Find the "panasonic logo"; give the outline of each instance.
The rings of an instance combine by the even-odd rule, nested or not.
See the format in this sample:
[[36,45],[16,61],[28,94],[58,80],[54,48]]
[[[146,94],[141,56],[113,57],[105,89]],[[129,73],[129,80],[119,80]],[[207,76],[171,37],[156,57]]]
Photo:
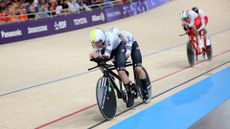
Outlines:
[[18,36],[22,36],[22,31],[18,29],[14,31],[4,32],[6,31],[1,31],[1,37],[4,38],[9,38]]

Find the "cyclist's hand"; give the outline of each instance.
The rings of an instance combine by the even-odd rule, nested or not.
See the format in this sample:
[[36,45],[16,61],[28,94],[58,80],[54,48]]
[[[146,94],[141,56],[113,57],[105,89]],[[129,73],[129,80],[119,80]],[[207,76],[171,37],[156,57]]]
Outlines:
[[186,21],[182,20],[181,23],[182,28],[183,26],[187,26],[187,25]]
[[99,54],[95,51],[94,51],[90,53],[90,59],[95,59],[99,57]]

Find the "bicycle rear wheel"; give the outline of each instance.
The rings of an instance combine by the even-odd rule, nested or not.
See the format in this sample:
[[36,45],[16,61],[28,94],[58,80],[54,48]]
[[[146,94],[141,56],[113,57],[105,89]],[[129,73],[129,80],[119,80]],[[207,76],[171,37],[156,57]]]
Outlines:
[[109,81],[109,78],[107,77],[102,77],[98,80],[96,90],[97,103],[100,111],[102,115],[106,120],[110,120],[114,118],[116,114],[117,103],[116,102],[116,97],[113,86],[112,85]]
[[[137,72],[135,70],[134,75],[135,80],[136,84],[136,87],[140,96],[144,103],[145,102],[146,103],[143,98],[144,90],[143,86]],[[144,71],[146,74],[146,78],[147,80],[150,84],[147,92],[148,92],[149,99],[153,98],[152,97],[152,87],[150,79],[148,74],[145,68],[143,67],[142,67]]]
[[211,46],[206,46],[206,53],[209,61],[210,60],[212,59],[212,46],[210,45]]

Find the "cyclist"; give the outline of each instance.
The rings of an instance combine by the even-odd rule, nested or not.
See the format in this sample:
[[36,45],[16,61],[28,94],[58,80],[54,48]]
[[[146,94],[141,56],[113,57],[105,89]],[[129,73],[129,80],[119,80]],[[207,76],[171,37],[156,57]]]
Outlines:
[[198,32],[203,32],[205,36],[206,40],[206,45],[209,46],[211,45],[211,42],[209,36],[208,36],[206,28],[205,28],[208,22],[208,18],[207,15],[205,15],[204,11],[200,9],[196,8],[198,7],[193,7],[192,10],[200,16],[201,20],[201,25],[199,29],[198,27]]
[[125,66],[126,62],[125,53],[125,48],[124,43],[122,43],[120,39],[117,36],[110,32],[106,32],[101,29],[97,28],[93,30],[92,30],[90,34],[90,40],[94,49],[90,54],[90,59],[92,59],[96,62],[100,64],[101,62],[105,62],[111,60],[114,56],[115,60],[114,63],[116,68],[118,72],[118,74],[122,81],[126,89],[128,98],[127,97],[128,100],[126,104],[127,107],[131,107],[134,103],[133,89],[133,85],[129,79],[128,75],[126,73]]
[[188,10],[186,11],[182,11],[182,13],[180,14],[182,22],[182,26],[183,26],[185,31],[187,31],[187,29],[189,29],[193,31],[195,35],[196,37],[197,35],[199,47],[199,51],[201,52],[203,47],[204,47],[201,37],[199,35],[198,29],[200,28],[201,24],[201,19],[199,15],[192,10]]
[[114,27],[112,27],[111,29],[110,27],[110,32],[114,33],[115,34],[125,43],[126,51],[126,59],[128,59],[131,55],[131,57],[133,64],[134,69],[138,74],[142,84],[144,91],[143,98],[144,102],[148,103],[150,100],[151,95],[152,94],[148,93],[148,89],[149,91],[151,87],[151,83],[147,78],[147,76],[144,70],[143,71],[142,62],[142,57],[140,49],[137,42],[134,38],[132,34],[129,32],[124,30],[120,31],[118,28]]

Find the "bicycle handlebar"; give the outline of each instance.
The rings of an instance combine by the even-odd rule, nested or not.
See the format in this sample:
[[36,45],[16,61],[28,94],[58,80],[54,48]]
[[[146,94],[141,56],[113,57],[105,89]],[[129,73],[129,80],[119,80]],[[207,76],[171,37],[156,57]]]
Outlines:
[[[92,70],[96,68],[101,67],[101,66],[111,70],[115,69],[114,65],[115,66],[116,65],[110,64],[105,63],[107,62],[103,62],[99,64],[98,62],[98,65],[90,68],[88,68],[88,71]],[[125,63],[127,64],[124,66],[128,67],[126,66],[130,66],[133,64],[129,61]],[[90,58],[90,61],[95,61],[93,59],[91,60]]]
[[188,34],[186,33],[182,34],[180,34],[179,37],[186,35]]

